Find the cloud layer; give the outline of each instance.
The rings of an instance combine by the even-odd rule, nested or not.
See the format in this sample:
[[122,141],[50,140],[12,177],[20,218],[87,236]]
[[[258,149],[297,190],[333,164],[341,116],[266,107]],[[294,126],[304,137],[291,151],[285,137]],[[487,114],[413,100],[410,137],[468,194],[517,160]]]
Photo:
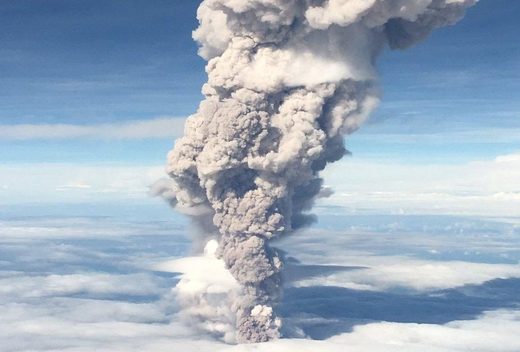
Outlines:
[[158,138],[172,138],[182,134],[185,119],[176,117],[162,117],[145,120],[136,120],[117,123],[112,123],[92,125],[50,124],[30,124],[8,125],[0,125],[0,140],[38,140],[61,139],[73,139],[82,138],[91,139],[124,140]]
[[[0,217],[0,352],[35,351],[186,351],[219,352],[250,351],[344,351],[346,346],[353,351],[374,352],[379,351],[446,352],[476,350],[484,352],[516,352],[520,347],[517,336],[520,319],[518,292],[520,287],[518,227],[519,222],[448,217],[380,216],[346,216],[342,213],[336,216],[330,215],[320,227],[301,232],[277,244],[286,254],[288,262],[286,296],[281,306],[286,323],[285,339],[261,345],[236,346],[228,345],[197,329],[177,305],[174,295],[196,298],[198,292],[213,292],[218,297],[234,286],[233,279],[218,260],[207,257],[180,258],[189,252],[185,230],[176,226],[177,220],[138,220],[122,222],[115,218],[98,218]],[[217,305],[208,304],[205,308],[218,313]],[[211,291],[199,286],[213,281]]]
[[[347,207],[349,212],[369,210],[384,213],[441,214],[458,214],[488,216],[520,216],[520,189],[517,181],[520,177],[520,154],[507,154],[488,160],[479,160],[463,163],[410,164],[394,160],[379,160],[350,158],[333,165],[324,173],[327,184],[334,192],[324,202],[317,200],[322,207],[333,206]],[[152,184],[165,175],[164,168],[160,166],[116,166],[81,164],[8,164],[0,166],[0,196],[6,204],[33,202],[37,197],[39,202],[53,203],[94,201],[103,202],[119,199],[130,199],[149,202],[148,192]],[[316,212],[327,214],[319,207]],[[167,183],[163,191],[169,191]]]
[[[349,206],[353,209],[375,209],[379,211],[403,211],[409,213],[469,214],[486,216],[520,216],[520,188],[518,182],[520,178],[520,154],[507,154],[488,160],[478,160],[461,164],[447,163],[432,163],[428,162],[413,164],[403,162],[386,160],[361,160],[354,158],[332,166],[325,173],[325,179],[336,192],[325,202],[329,205]],[[344,172],[348,167],[349,173]]]

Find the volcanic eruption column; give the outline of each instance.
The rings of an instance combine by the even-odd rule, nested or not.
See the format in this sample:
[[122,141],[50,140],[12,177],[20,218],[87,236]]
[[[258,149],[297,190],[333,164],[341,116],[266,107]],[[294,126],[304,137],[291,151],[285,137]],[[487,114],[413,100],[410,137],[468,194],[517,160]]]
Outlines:
[[378,104],[377,75],[374,65],[378,54],[387,46],[393,49],[405,48],[425,38],[433,29],[455,23],[476,0],[204,0],[198,10],[199,27],[193,35],[200,44],[199,54],[208,61],[206,68],[209,81],[201,88],[205,97],[196,113],[187,119],[184,136],[177,141],[173,150],[169,153],[167,171],[174,181],[176,204],[186,209],[200,209],[192,215],[207,227],[207,216],[211,217],[215,232],[219,233],[218,255],[242,288],[242,298],[232,306],[236,314],[236,337],[238,342],[260,342],[279,337],[281,322],[273,310],[281,293],[282,260],[268,241],[307,224],[313,220],[307,213],[320,192],[322,183],[319,173],[328,163],[336,161],[345,154],[344,135],[356,130]]

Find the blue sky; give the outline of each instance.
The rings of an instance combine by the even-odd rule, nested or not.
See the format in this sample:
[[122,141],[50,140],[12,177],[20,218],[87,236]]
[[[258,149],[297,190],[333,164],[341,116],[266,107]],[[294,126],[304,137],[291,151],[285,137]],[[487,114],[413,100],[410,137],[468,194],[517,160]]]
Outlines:
[[[26,170],[23,187],[29,195],[47,190],[46,201],[63,201],[54,191],[61,186],[42,179],[52,179],[51,170],[79,170],[90,166],[103,170],[112,167],[153,167],[156,175],[181,128],[176,122],[195,111],[201,98],[200,88],[205,80],[204,61],[196,55],[197,47],[191,38],[191,32],[197,25],[195,17],[198,1],[134,0],[124,1],[21,0],[0,3],[0,73],[3,78],[0,84],[0,130],[0,165],[11,170],[0,177],[1,202],[22,201],[22,189],[11,185],[19,170]],[[353,153],[355,162],[399,163],[406,175],[405,166],[418,167],[429,165],[453,166],[478,161],[491,162],[499,156],[516,154],[520,149],[520,41],[516,40],[520,29],[520,3],[512,0],[481,0],[458,25],[436,31],[428,40],[406,51],[386,52],[379,60],[383,98],[381,106],[366,125],[347,140],[347,146]],[[71,135],[58,129],[63,125],[90,128]],[[171,119],[171,132],[155,123],[160,118]],[[135,136],[132,131],[141,129],[132,124],[151,122],[141,135]],[[126,126],[130,132],[120,135],[121,126]],[[74,176],[81,187],[82,176]],[[151,177],[137,182],[142,186]],[[364,175],[354,169],[358,179]],[[21,130],[30,136],[20,137]],[[39,131],[44,124],[47,132]],[[38,172],[47,174],[40,178]]]
[[6,123],[37,122],[66,122],[83,124],[175,114],[185,115],[196,107],[199,96],[199,87],[204,78],[203,61],[196,56],[196,46],[191,39],[191,31],[196,25],[195,13],[197,5],[196,1],[124,1],[77,1],[73,0],[3,2],[1,6],[2,75],[4,79],[1,88],[2,118]]

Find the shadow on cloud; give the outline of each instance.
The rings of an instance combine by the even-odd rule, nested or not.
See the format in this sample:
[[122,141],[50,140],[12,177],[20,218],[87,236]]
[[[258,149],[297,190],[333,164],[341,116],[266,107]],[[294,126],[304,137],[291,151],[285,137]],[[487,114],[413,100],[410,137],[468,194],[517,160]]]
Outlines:
[[[520,306],[520,279],[516,278],[509,279],[495,279],[479,285],[467,285],[456,288],[424,293],[408,292],[378,292],[330,286],[291,287],[286,290],[280,309],[282,315],[290,325],[297,326],[310,338],[321,340],[329,338],[333,336],[352,331],[355,326],[381,321],[400,323],[446,324],[453,321],[474,319],[486,311],[516,307]],[[331,268],[324,265],[323,272],[350,270],[357,270],[355,267],[339,267]],[[313,266],[309,271],[311,275],[317,275],[320,270],[319,266]]]

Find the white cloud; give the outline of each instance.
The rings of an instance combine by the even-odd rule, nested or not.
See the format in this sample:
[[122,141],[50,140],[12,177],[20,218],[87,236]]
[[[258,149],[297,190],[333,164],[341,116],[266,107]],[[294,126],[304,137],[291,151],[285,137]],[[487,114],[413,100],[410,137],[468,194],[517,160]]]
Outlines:
[[76,138],[119,140],[134,139],[165,138],[172,138],[180,136],[183,131],[184,119],[176,117],[162,117],[146,120],[134,120],[115,123],[111,123],[92,125],[54,124],[30,124],[8,125],[0,125],[0,140],[4,140],[67,139],[78,139]]
[[[4,351],[117,351],[122,352],[139,351],[160,352],[164,351],[231,352],[270,352],[291,351],[314,352],[318,351],[335,352],[342,352],[346,349],[355,352],[463,352],[467,351],[492,352],[517,352],[520,348],[518,333],[520,326],[520,312],[503,310],[485,312],[479,319],[450,322],[444,325],[382,322],[356,326],[351,333],[345,333],[320,341],[305,339],[284,339],[262,344],[232,346],[197,335],[183,325],[175,322],[165,323],[143,321],[143,317],[155,318],[145,311],[147,307],[126,306],[120,308],[110,321],[86,321],[81,319],[75,320],[75,316],[39,316],[32,310],[16,311],[11,308],[3,311],[0,339]],[[93,301],[86,307],[79,302],[80,308],[99,311],[106,307],[106,303]],[[134,312],[128,314],[120,311],[129,308]],[[71,301],[63,307],[74,309]]]
[[463,144],[476,143],[480,144],[511,143],[516,143],[520,142],[520,128],[490,128],[483,129],[473,129],[454,131],[443,131],[435,133],[408,133],[398,132],[364,133],[362,132],[353,136],[357,141],[362,141],[366,143],[382,143],[389,144],[393,143],[402,144],[433,144],[432,149],[435,145],[456,144]]
[[[417,219],[417,230],[409,223],[397,224],[396,229],[391,229],[392,223],[401,221],[397,218],[389,217],[387,226],[382,226],[377,223],[378,216],[371,216],[371,225],[365,228],[357,227],[348,228],[349,217],[345,218],[343,228],[339,230],[310,229],[297,234],[297,238],[287,237],[277,244],[292,257],[303,263],[303,268],[296,264],[288,273],[288,285],[294,287],[331,286],[348,288],[358,290],[381,291],[400,289],[415,292],[429,292],[456,288],[468,285],[480,285],[495,279],[513,279],[520,278],[520,263],[517,255],[513,255],[508,261],[500,263],[478,262],[491,258],[508,258],[503,254],[519,252],[520,246],[516,236],[508,232],[517,225],[512,224],[508,227],[501,227],[500,223],[475,222],[470,226],[456,226],[462,219],[454,218],[448,223],[441,223],[441,216],[430,219]],[[315,266],[315,273],[311,275],[305,274],[310,265]],[[483,232],[478,232],[479,227],[483,228]]]
[[520,348],[520,340],[517,335],[520,330],[520,311],[492,311],[484,314],[478,319],[465,321],[456,321],[443,325],[390,323],[386,322],[355,326],[353,332],[339,335],[323,341],[294,340],[282,340],[255,346],[239,346],[229,349],[229,351],[238,352],[256,351],[261,352],[295,351],[310,352],[320,351],[335,352],[342,352],[346,350],[356,352],[404,352],[457,352],[468,351],[491,352],[517,352]]
[[352,208],[364,208],[391,211],[401,210],[410,213],[431,213],[499,216],[520,216],[520,154],[497,156],[494,160],[477,161],[461,164],[409,164],[392,161],[347,159],[330,166],[324,173],[325,182],[334,189],[335,193],[321,204],[346,206]]
[[[182,234],[166,227],[158,238],[149,237],[139,242],[134,234],[157,233],[157,228],[132,223],[118,224],[111,232],[107,227],[113,220],[48,219],[6,221],[11,227],[2,229],[0,248],[3,254],[0,266],[0,351],[77,351],[159,352],[163,351],[212,352],[344,351],[365,352],[393,351],[398,352],[460,352],[472,350],[483,352],[515,352],[519,350],[520,311],[504,309],[515,301],[515,282],[504,282],[496,291],[474,288],[469,293],[459,286],[493,279],[518,276],[518,265],[479,263],[437,259],[431,260],[402,255],[388,255],[398,249],[400,253],[434,249],[440,257],[447,250],[485,251],[489,254],[506,249],[518,250],[517,239],[506,234],[500,234],[488,239],[466,233],[460,235],[455,227],[438,233],[436,227],[431,233],[411,235],[403,229],[397,229],[400,235],[376,231],[378,218],[371,217],[372,233],[344,228],[340,231],[313,229],[298,234],[279,243],[283,249],[304,264],[359,266],[366,268],[331,274],[326,271],[316,272],[312,284],[321,287],[326,284],[349,287],[357,302],[373,308],[362,312],[368,316],[364,321],[344,321],[339,317],[304,316],[302,311],[288,312],[303,323],[312,320],[326,326],[346,323],[323,340],[288,338],[260,345],[227,345],[187,325],[169,287],[176,283],[173,278],[145,270],[150,269],[167,271],[184,272],[183,293],[197,298],[201,291],[213,293],[224,301],[225,288],[232,285],[232,280],[218,260],[199,257],[166,261],[165,255],[183,254],[181,247],[167,247]],[[406,324],[387,312],[386,319],[378,319],[380,310],[400,312],[414,306],[401,307],[408,300],[421,303],[422,316],[441,315],[446,321],[424,324],[410,312]],[[350,306],[339,306],[342,297],[314,295],[291,304],[350,313]],[[458,297],[468,293],[468,302],[435,296],[441,288],[453,288]],[[102,273],[103,263],[116,266],[125,261],[124,272]],[[122,236],[107,246],[98,239],[113,232]],[[472,310],[470,316],[451,314],[449,305]],[[18,235],[8,242],[3,241],[16,221],[19,221]],[[393,287],[416,289],[423,292],[399,291],[400,300],[394,300]],[[44,227],[52,227],[61,236],[59,241],[52,232],[41,232]],[[377,290],[374,300],[359,290]],[[475,304],[474,299],[493,303],[482,306]],[[74,243],[77,234],[79,230],[84,238]],[[294,281],[304,287],[305,278]],[[382,247],[386,253],[376,254]],[[438,306],[438,299],[447,306]],[[305,268],[304,275],[313,274]],[[141,301],[138,297],[153,297]],[[387,219],[390,224],[397,219]]]
[[[0,279],[0,296],[12,296],[28,298],[34,298],[57,295],[69,295],[86,293],[96,295],[144,295],[158,292],[155,290],[157,285],[150,276],[142,274],[121,275],[101,274],[71,274],[67,275],[57,275],[37,276]],[[139,281],[139,285],[134,284]]]
[[[346,159],[330,166],[324,173],[325,183],[334,190],[333,196],[317,201],[322,206],[336,205],[352,209],[370,209],[387,213],[440,214],[457,214],[487,216],[520,216],[520,154],[501,155],[492,160],[483,160],[460,164],[409,164],[396,161],[363,160],[355,157]],[[75,164],[32,164],[0,165],[0,196],[6,203],[30,203],[36,199],[40,202],[50,202],[113,201],[117,199],[147,199],[150,186],[157,180],[165,176],[164,166],[126,166]]]
[[453,288],[471,284],[480,284],[495,279],[520,278],[520,265],[510,264],[492,264],[451,261],[434,262],[425,260],[420,260],[397,256],[387,256],[383,257],[371,256],[367,258],[359,257],[352,258],[345,254],[344,260],[350,260],[347,264],[367,267],[358,269],[329,274],[324,274],[317,278],[306,279],[294,283],[294,287],[304,287],[320,285],[379,291],[400,288],[411,289],[419,291],[439,290]]
[[89,184],[82,180],[76,180],[78,181],[74,181],[62,186],[59,186],[55,189],[58,191],[64,191],[72,189],[88,189],[92,188],[92,185]]
[[[83,218],[79,217],[59,218],[48,218],[47,216],[36,219],[26,220],[17,220],[19,219],[8,220],[0,219],[0,245],[8,241],[13,242],[22,241],[29,242],[34,240],[57,239],[82,239],[86,238],[97,239],[112,239],[131,236],[171,235],[172,229],[163,223],[157,222],[144,222],[142,217],[134,223],[127,220],[123,221],[119,221],[111,217],[103,218]],[[43,256],[41,260],[48,261],[51,259],[48,255],[60,255],[64,256],[71,255],[75,249],[64,245],[60,245],[52,249],[50,253],[44,252],[38,253]],[[159,209],[150,204],[152,211]]]
[[203,256],[185,258],[167,261],[158,264],[153,267],[161,271],[182,273],[181,278],[174,289],[176,300],[179,305],[178,319],[204,333],[208,333],[227,342],[235,342],[235,314],[231,308],[241,294],[239,285],[230,273],[226,270],[224,262],[216,258],[215,253],[218,247],[216,240],[210,240],[206,245]]
[[53,203],[60,202],[111,201],[125,199],[144,199],[149,198],[148,193],[149,187],[158,179],[165,176],[164,166],[126,166],[71,164],[51,164],[34,163],[26,164],[0,165],[0,184],[7,186],[0,188],[0,197],[4,202],[13,203],[29,203],[37,201]]

